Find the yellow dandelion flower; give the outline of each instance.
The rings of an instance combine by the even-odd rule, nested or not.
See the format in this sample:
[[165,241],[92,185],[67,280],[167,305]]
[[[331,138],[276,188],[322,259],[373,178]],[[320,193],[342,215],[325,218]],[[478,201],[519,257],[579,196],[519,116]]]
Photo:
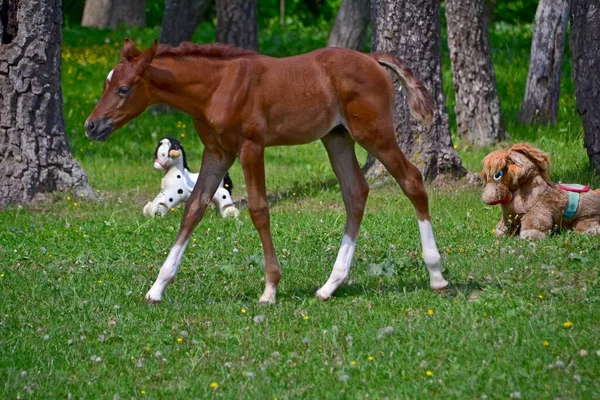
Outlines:
[[544,297],[542,294],[538,294],[538,296],[537,296],[540,300],[545,298]]
[[79,203],[75,202],[74,201],[73,206],[77,206],[78,204]]
[[98,282],[97,280],[98,284],[102,285],[100,284],[102,284],[102,280],[98,280]]
[[243,314],[247,312],[247,310],[246,309],[242,307],[240,311],[242,312],[240,313],[244,313]]
[[193,238],[193,242],[196,242],[198,240],[195,238]]
[[179,343],[183,342],[183,338],[179,337],[178,339],[177,337],[177,342]]
[[433,375],[432,371],[428,370],[424,373],[428,376],[430,377],[434,376]]
[[2,278],[6,275],[3,273],[1,275],[0,273],[0,278]]
[[493,230],[492,228],[490,232],[493,234],[495,233],[495,228],[493,228]]
[[573,325],[573,323],[569,321],[567,321],[562,325],[566,328],[571,328]]
[[220,385],[216,382],[212,382],[211,384],[210,382],[210,387],[213,389],[217,389],[219,386]]
[[430,309],[427,310],[427,315],[432,316],[434,315],[434,310]]
[[548,342],[550,341],[544,340],[543,342],[543,346],[548,347],[550,343]]
[[146,351],[150,351],[151,347],[148,345],[146,345],[145,348]]
[[181,138],[184,138],[185,137],[185,133],[181,132],[180,135]]
[[70,198],[72,197],[68,196],[66,197],[67,201],[70,201],[72,199]]
[[357,364],[358,363],[354,360],[353,360],[349,363],[353,366],[356,366]]
[[374,361],[374,357],[371,355],[369,355],[368,358],[369,361]]
[[303,318],[305,321],[309,319],[309,316],[307,315],[303,315]]
[[446,248],[445,250],[447,254],[451,254],[451,250],[452,251],[450,248]]
[[459,148],[458,147],[457,144],[454,144],[453,147],[455,149]]
[[141,390],[140,392],[142,395],[146,395],[146,391],[145,390]]

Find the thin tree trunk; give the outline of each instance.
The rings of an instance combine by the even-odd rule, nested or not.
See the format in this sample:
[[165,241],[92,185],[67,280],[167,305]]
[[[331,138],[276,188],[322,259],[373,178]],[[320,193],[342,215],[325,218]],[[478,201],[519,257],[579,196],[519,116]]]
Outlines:
[[343,0],[338,11],[333,28],[330,33],[328,44],[329,47],[342,47],[357,50],[364,50],[368,27],[371,17],[370,0]]
[[[62,16],[60,0],[22,0],[18,2],[0,0],[0,7],[4,22],[0,27],[2,40],[0,44],[0,207],[12,203],[25,203],[31,201],[36,195],[56,191],[72,190],[87,197],[93,197],[93,192],[87,182],[86,174],[73,159],[64,132],[63,105],[60,81],[60,53]],[[9,3],[17,3],[16,7],[7,7]]]
[[216,36],[217,42],[231,44],[242,48],[254,50],[258,50],[258,27],[256,15],[257,4],[255,0],[217,0],[217,29]]
[[524,100],[519,113],[519,121],[524,124],[538,123],[543,124],[556,124],[558,109],[563,54],[570,4],[570,0],[540,0],[536,13],[535,24],[532,41],[528,76]]
[[82,26],[100,28],[115,28],[122,23],[128,26],[137,26],[144,27],[146,24],[146,15],[145,10],[146,4],[146,0],[86,0],[82,20]]
[[[442,174],[450,174],[462,177],[466,172],[458,155],[453,147],[448,125],[448,120],[442,87],[440,43],[440,15],[439,2],[435,0],[372,0],[373,31],[372,40],[372,51],[389,51],[396,54],[409,65],[415,74],[424,81],[436,104],[432,127],[426,127],[419,124],[411,117],[405,99],[396,81],[397,95],[395,110],[395,119],[397,140],[401,149],[421,171],[426,179],[433,179]],[[373,177],[383,170],[379,162],[368,157],[366,167],[368,176]]]
[[490,145],[497,143],[506,137],[502,120],[499,100],[497,95],[495,75],[491,55],[488,36],[488,29],[483,0],[445,0],[448,40],[456,102],[455,109],[457,120],[457,134],[469,143],[481,146]]
[[572,71],[578,111],[582,119],[584,134],[584,142],[591,163],[600,171],[600,1],[596,0],[587,1],[581,0],[572,0],[571,13],[571,26],[570,47],[572,55]]
[[161,35],[161,43],[169,44],[173,46],[177,46],[184,41],[190,41],[200,21],[210,5],[210,0],[166,0],[165,3]]

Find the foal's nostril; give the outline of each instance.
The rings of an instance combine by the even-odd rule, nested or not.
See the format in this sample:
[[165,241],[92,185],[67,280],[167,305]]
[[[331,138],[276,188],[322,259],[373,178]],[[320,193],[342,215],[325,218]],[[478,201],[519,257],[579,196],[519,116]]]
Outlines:
[[87,120],[84,125],[85,130],[89,132],[93,132],[95,127],[95,125],[93,121],[89,120]]

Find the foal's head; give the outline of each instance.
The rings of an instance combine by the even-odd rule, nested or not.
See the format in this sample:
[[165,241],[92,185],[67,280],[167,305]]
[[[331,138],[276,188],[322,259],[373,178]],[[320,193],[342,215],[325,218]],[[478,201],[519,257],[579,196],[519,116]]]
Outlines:
[[150,105],[149,84],[144,78],[144,74],[148,66],[154,58],[158,45],[157,41],[149,48],[143,51],[138,50],[130,39],[126,39],[122,51],[121,62],[110,71],[105,81],[103,94],[92,113],[85,122],[86,135],[91,139],[105,141],[112,132],[120,128],[128,122],[139,115]]

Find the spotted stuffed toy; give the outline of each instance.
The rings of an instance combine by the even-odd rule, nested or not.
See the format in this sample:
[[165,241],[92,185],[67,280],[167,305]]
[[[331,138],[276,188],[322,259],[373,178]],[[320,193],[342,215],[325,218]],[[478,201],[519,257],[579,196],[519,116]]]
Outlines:
[[[190,173],[184,150],[179,141],[168,136],[159,141],[155,154],[154,169],[167,171],[161,181],[161,190],[154,200],[146,204],[143,210],[143,214],[148,217],[163,216],[181,201],[185,201],[189,198],[199,174]],[[212,203],[216,206],[223,218],[232,217],[236,219],[239,215],[239,211],[235,206],[231,197],[232,181],[227,173],[212,199]]]

